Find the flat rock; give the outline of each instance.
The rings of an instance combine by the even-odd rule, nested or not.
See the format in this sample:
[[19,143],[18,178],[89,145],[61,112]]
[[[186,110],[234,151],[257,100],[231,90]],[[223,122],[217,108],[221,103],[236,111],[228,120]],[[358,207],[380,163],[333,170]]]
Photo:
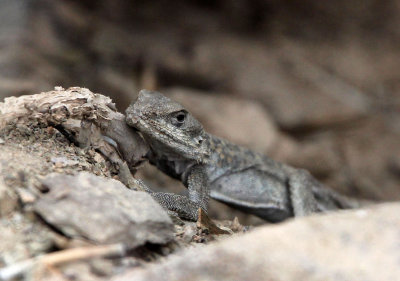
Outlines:
[[278,280],[366,280],[396,280],[400,274],[400,253],[399,249],[400,239],[398,226],[400,225],[400,203],[392,203],[377,206],[369,209],[348,211],[314,216],[293,220],[283,224],[261,227],[247,234],[212,244],[202,248],[189,249],[171,257],[161,263],[130,271],[114,278],[113,281],[140,280]]
[[68,236],[85,238],[98,243],[114,243],[121,242],[133,247],[149,242],[154,243],[163,243],[172,240],[173,225],[167,213],[147,193],[130,190],[118,181],[97,176],[83,172],[76,175],[52,174],[43,179],[43,185],[50,191],[37,200],[34,206],[35,211],[48,223]]

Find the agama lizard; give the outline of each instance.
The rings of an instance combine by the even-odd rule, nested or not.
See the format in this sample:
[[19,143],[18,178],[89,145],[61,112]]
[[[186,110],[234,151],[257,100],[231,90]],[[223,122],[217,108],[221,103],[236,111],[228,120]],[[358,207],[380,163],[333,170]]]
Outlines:
[[359,202],[341,195],[325,187],[315,179],[306,170],[297,169],[275,161],[262,154],[254,152],[249,149],[236,145],[205,132],[202,125],[181,105],[158,92],[143,90],[139,93],[138,99],[126,109],[126,122],[138,130],[149,144],[150,150],[147,156],[150,162],[167,174],[182,181],[189,191],[189,197],[168,193],[153,193],[153,197],[162,205],[169,210],[177,213],[180,217],[196,221],[198,207],[207,210],[209,196],[217,200],[272,222],[277,222],[293,216],[302,216],[321,211],[359,207]]

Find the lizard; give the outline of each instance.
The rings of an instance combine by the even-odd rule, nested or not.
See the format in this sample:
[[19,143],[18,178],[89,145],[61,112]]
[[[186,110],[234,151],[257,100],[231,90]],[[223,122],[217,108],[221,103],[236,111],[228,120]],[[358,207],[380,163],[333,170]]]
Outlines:
[[170,176],[179,180],[187,187],[189,192],[188,197],[176,194],[159,192],[152,192],[153,196],[161,205],[182,218],[190,220],[197,220],[198,207],[207,212],[208,201],[210,197],[236,208],[271,222],[279,222],[290,217],[306,216],[313,213],[339,209],[355,208],[360,206],[359,202],[338,193],[326,187],[318,181],[306,170],[292,167],[274,160],[265,155],[251,150],[205,132],[201,123],[180,104],[156,91],[141,90],[136,101],[132,102],[126,110],[126,121],[128,125],[138,130],[149,145],[150,149],[146,156],[151,164]]

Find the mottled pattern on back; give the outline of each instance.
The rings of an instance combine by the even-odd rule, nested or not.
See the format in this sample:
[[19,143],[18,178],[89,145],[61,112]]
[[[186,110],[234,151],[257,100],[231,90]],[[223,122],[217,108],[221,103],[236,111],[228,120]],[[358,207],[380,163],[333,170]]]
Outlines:
[[211,180],[217,177],[224,171],[237,172],[251,167],[261,169],[282,180],[285,180],[286,176],[282,169],[283,164],[282,164],[271,159],[260,153],[255,152],[245,147],[234,144],[224,139],[208,134],[206,140],[208,143],[207,145],[210,149],[211,155],[207,163],[210,168],[215,170],[214,172],[216,175],[210,177]]

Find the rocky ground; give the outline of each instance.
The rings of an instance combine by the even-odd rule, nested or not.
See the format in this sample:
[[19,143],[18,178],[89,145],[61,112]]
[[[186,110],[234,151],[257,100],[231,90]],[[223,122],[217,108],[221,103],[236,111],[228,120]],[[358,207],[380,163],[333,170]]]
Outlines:
[[[134,185],[128,187],[121,183],[121,171],[113,154],[108,154],[101,141],[97,138],[96,129],[102,118],[109,119],[106,110],[100,108],[109,99],[96,96],[86,89],[74,88],[65,91],[59,88],[54,91],[37,95],[6,99],[5,103],[0,103],[0,139],[1,143],[0,168],[1,263],[0,280],[9,280],[22,275],[31,280],[48,280],[52,275],[63,280],[102,280],[132,267],[140,266],[192,245],[203,244],[238,233],[246,232],[249,228],[241,225],[238,220],[217,222],[218,226],[203,217],[196,223],[172,219],[146,192],[133,190],[140,188]],[[88,135],[85,130],[77,130],[73,125],[77,120],[79,128],[84,117],[93,123]],[[137,142],[130,146],[134,151],[132,159],[141,154],[143,143]],[[136,171],[138,165],[131,165],[131,171]],[[97,263],[97,269],[92,268],[92,262]],[[33,259],[42,254],[43,258]],[[79,263],[82,258],[85,262]]]
[[[183,104],[201,121],[209,132],[264,153],[277,160],[306,169],[328,186],[346,195],[383,203],[369,209],[320,215],[273,225],[213,201],[209,215],[226,234],[216,234],[216,228],[204,220],[197,223],[173,221],[148,197],[139,192],[140,186],[126,171],[130,171],[152,189],[186,194],[182,184],[165,176],[149,165],[143,165],[141,157],[147,148],[135,132],[128,132],[135,150],[117,153],[99,135],[99,123],[106,122],[108,134],[120,134],[121,122],[112,124],[93,112],[93,107],[81,107],[83,98],[74,100],[66,108],[57,105],[50,115],[45,100],[36,108],[24,100],[13,99],[0,104],[0,280],[21,274],[28,280],[125,280],[206,280],[210,279],[301,280],[395,280],[398,273],[398,201],[400,197],[400,125],[399,18],[400,6],[396,0],[331,1],[212,1],[108,1],[6,0],[0,2],[0,98],[45,92],[60,98],[61,93],[91,95],[90,91],[79,88],[66,91],[55,86],[67,87],[78,85],[112,98],[121,113],[133,101],[141,88],[159,90]],[[121,121],[118,110],[100,107],[105,115],[110,114]],[[91,116],[90,123],[81,123],[82,116]],[[77,139],[78,131],[84,127],[86,131]],[[126,167],[119,164],[122,158],[128,161]],[[21,101],[18,111],[9,111]],[[70,109],[75,106],[81,108],[76,112]]]
[[[311,216],[280,224],[254,227],[242,225],[238,219],[210,221],[202,215],[198,222],[188,222],[172,218],[146,193],[138,190],[141,186],[126,184],[116,158],[102,146],[95,128],[106,126],[100,123],[113,113],[101,108],[101,103],[109,100],[82,88],[58,89],[51,92],[17,98],[8,98],[0,106],[1,115],[0,122],[0,200],[1,256],[0,280],[13,280],[18,277],[27,280],[137,280],[242,280],[246,278],[253,280],[394,280],[399,273],[397,264],[399,259],[397,226],[400,222],[398,215],[399,203],[378,204],[366,209]],[[70,125],[83,119],[91,120],[92,127],[88,135],[81,121],[77,127]],[[131,147],[141,152],[143,143],[137,142]],[[131,164],[131,171],[141,170],[139,164]]]

